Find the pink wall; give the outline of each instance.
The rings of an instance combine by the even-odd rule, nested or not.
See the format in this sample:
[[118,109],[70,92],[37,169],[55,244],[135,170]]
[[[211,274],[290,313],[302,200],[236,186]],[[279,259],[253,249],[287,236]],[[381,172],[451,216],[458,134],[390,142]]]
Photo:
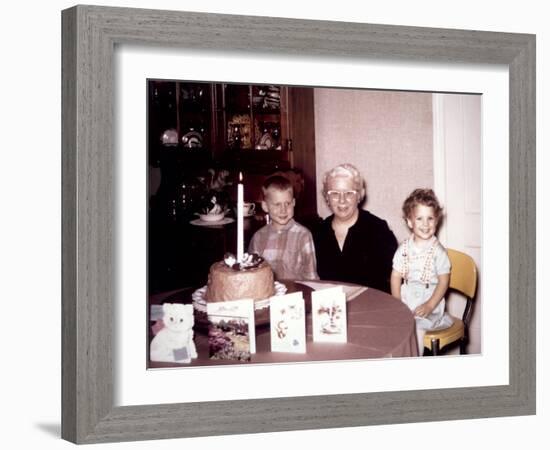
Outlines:
[[[432,95],[428,93],[399,92],[319,88],[315,90],[315,119],[318,192],[322,189],[323,173],[341,163],[348,162],[356,165],[367,181],[367,203],[365,208],[388,221],[399,241],[409,235],[401,215],[401,204],[406,197],[415,187],[433,187],[433,148]],[[323,218],[330,214],[322,197],[318,194],[318,211]]]

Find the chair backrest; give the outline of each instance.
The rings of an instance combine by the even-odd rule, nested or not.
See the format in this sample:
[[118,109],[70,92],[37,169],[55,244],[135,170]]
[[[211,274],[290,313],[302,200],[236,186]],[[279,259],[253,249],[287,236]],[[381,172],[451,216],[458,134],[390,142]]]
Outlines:
[[459,251],[451,249],[446,249],[451,263],[451,274],[449,287],[458,291],[470,298],[473,299],[475,295],[477,284],[477,272],[474,260],[468,255]]

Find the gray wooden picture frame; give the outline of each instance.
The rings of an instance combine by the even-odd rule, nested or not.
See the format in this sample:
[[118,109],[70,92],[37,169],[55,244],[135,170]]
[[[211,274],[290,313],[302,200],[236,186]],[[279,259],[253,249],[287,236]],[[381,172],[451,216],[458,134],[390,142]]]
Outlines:
[[[535,414],[535,378],[535,35],[503,33],[195,13],[88,6],[78,6],[62,11],[62,236],[62,438],[78,443],[88,443],[280,431]],[[113,56],[116,44],[142,44],[169,47],[262,52],[267,55],[312,55],[329,58],[343,57],[506,65],[509,70],[509,126],[510,149],[509,224],[510,236],[509,323],[509,375],[509,384],[497,386],[247,400],[114,407],[113,398],[113,322],[115,274],[114,248],[114,164],[115,160],[113,98]]]

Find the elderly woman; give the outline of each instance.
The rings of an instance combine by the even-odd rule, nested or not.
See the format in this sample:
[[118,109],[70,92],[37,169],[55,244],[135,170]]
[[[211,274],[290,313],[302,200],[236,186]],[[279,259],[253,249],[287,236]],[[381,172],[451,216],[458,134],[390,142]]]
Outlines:
[[392,267],[392,259],[397,247],[396,239],[386,222],[367,211],[358,207],[365,197],[365,183],[359,171],[352,164],[342,164],[326,173],[323,182],[323,193],[326,201],[333,214],[325,219],[314,234],[318,273],[321,279],[350,282],[390,292],[390,278]]

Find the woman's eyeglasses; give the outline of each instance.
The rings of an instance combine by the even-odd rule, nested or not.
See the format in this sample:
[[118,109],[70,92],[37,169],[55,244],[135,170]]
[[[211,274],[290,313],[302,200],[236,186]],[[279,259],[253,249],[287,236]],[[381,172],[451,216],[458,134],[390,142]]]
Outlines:
[[358,191],[354,190],[341,191],[333,190],[328,190],[327,193],[328,198],[333,201],[338,201],[343,197],[345,201],[349,202],[355,199],[357,194],[358,194]]

